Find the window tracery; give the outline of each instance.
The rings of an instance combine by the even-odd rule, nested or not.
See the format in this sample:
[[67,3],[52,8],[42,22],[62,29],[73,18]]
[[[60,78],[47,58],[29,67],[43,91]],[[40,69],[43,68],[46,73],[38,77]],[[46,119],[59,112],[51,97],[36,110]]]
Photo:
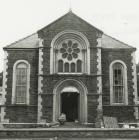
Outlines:
[[81,49],[80,45],[76,40],[66,39],[68,40],[64,40],[59,46],[59,50],[57,55],[58,63],[58,72],[60,73],[64,72],[62,73],[81,73],[82,71],[82,62],[81,64],[83,57],[84,54],[81,53],[83,53]]
[[90,73],[90,52],[89,43],[86,37],[81,33],[80,32],[67,30],[59,33],[55,36],[51,43],[50,68],[50,72],[51,74],[55,73],[62,74],[75,74]]
[[80,49],[78,47],[78,43],[74,43],[70,40],[67,41],[69,42],[64,43],[66,42],[62,43],[62,47],[60,49],[60,53],[62,53],[62,57],[65,59],[66,57],[70,62],[74,57],[75,59],[78,58],[78,54],[80,51]]

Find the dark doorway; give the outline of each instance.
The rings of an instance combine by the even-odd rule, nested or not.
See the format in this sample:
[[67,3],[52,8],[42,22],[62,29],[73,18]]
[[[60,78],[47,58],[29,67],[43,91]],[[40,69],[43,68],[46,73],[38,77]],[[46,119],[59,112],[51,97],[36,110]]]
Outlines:
[[65,92],[61,94],[61,113],[67,114],[66,115],[67,122],[75,122],[73,121],[78,120],[78,104],[79,104],[78,102],[79,94],[75,92]]

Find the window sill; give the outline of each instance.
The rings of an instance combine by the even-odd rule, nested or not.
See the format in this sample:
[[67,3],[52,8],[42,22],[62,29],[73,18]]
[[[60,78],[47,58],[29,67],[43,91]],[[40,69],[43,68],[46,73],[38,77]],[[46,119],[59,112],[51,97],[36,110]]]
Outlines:
[[125,105],[121,104],[123,105],[101,105],[104,107],[139,107],[139,105]]
[[81,75],[85,73],[74,73],[68,72],[70,73],[56,73],[59,75]]
[[114,103],[110,104],[110,106],[127,106],[129,104],[121,103]]
[[16,104],[11,104],[11,106],[29,106],[29,104],[25,104],[15,103]]
[[3,105],[1,106],[14,107],[37,107],[37,105],[33,105],[25,104],[13,104],[9,105]]

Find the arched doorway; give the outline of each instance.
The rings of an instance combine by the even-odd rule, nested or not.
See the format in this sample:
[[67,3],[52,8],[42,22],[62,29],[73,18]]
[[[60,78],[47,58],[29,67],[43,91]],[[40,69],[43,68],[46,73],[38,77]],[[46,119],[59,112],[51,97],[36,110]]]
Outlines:
[[67,79],[69,80],[66,80],[59,82],[56,86],[54,90],[53,103],[53,121],[57,121],[61,113],[65,113],[67,118],[68,123],[69,122],[73,122],[77,119],[80,123],[87,123],[87,90],[83,83],[76,80],[71,79]]
[[61,93],[61,113],[67,114],[66,115],[67,122],[75,122],[75,120],[79,120],[79,110],[80,112],[79,107],[79,99],[80,95],[78,90],[74,87],[65,87]]

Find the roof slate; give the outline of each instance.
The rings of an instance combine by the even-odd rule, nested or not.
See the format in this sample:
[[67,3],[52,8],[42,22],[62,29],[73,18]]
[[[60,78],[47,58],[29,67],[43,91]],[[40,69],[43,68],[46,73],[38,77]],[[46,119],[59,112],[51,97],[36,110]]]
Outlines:
[[[20,48],[18,49],[26,48],[24,49],[34,48],[38,48],[39,46],[39,41],[38,34],[37,32],[33,34],[24,38],[4,47],[4,49],[17,49]],[[102,34],[102,48],[113,48],[117,49],[124,48],[133,48],[133,47],[122,42],[105,34]],[[79,19],[84,22],[90,26],[92,26],[92,28],[94,28],[99,31],[102,32],[102,31],[93,26],[92,25],[81,18],[79,17],[75,14],[70,11],[71,12],[69,12],[56,20],[50,24],[39,30],[40,31],[44,29],[45,28],[47,28],[53,24],[57,22],[63,18],[71,17],[70,16],[70,15],[74,16],[74,17]]]
[[102,37],[102,48],[110,48],[117,49],[124,48],[122,49],[127,48],[133,48],[133,47],[122,42],[112,37],[105,34],[103,34]]
[[11,48],[38,48],[39,44],[38,34],[36,33],[34,34],[33,34],[24,38],[13,43],[3,48],[9,49],[8,48],[10,49]]

